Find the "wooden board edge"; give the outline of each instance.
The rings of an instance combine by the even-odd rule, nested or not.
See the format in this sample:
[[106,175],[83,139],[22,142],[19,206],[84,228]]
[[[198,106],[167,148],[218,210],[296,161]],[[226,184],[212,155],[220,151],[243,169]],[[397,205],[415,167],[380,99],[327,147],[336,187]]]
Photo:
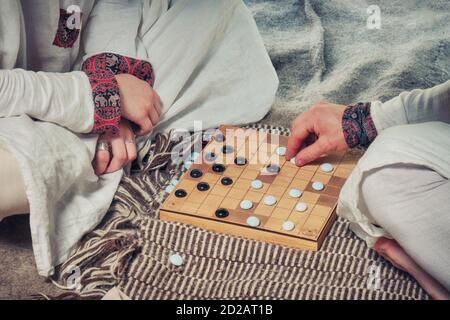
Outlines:
[[216,221],[193,216],[176,213],[164,210],[160,210],[160,219],[166,221],[179,222],[193,225],[205,229],[219,233],[237,236],[255,240],[268,242],[274,244],[305,250],[318,251],[318,242],[310,240],[297,238],[291,236],[278,234],[259,229],[249,229],[249,228],[237,225],[226,224]]
[[319,251],[325,239],[329,234],[329,233],[337,218],[336,209],[336,207],[332,212],[325,225],[322,229],[321,233],[317,241],[318,249]]

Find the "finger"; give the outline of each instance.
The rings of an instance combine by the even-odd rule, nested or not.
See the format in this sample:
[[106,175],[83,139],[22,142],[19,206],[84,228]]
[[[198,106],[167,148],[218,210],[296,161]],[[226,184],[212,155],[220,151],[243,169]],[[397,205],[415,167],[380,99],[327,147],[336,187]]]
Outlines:
[[303,149],[297,154],[296,159],[296,163],[298,166],[302,166],[313,161],[321,156],[328,151],[326,149],[324,146],[323,139],[321,141],[320,137],[317,141]]
[[310,136],[310,131],[305,121],[298,121],[298,122],[294,124],[293,132],[288,140],[287,147],[286,158],[289,160],[295,156],[298,153],[306,139]]
[[94,167],[95,173],[98,177],[99,176],[105,173],[106,170],[110,161],[110,155],[109,151],[99,150],[96,153],[94,161]]
[[151,132],[153,128],[153,125],[150,119],[151,118],[145,118],[140,124],[139,122],[139,127],[140,127],[137,133],[138,136],[142,136],[147,134]]
[[159,116],[161,116],[162,112],[162,103],[160,98],[158,94],[155,92],[156,99],[155,103],[156,107],[156,111],[157,111]]
[[118,137],[111,142],[112,152],[112,158],[110,163],[106,170],[106,173],[110,173],[115,172],[123,168],[128,159],[127,152],[124,140],[120,137]]
[[156,109],[156,107],[152,108],[151,108],[149,113],[153,126],[155,126],[159,123],[160,117]]
[[126,165],[131,163],[135,160],[137,159],[137,150],[136,145],[134,142],[128,141],[125,143],[127,155],[128,159],[127,160]]
[[137,157],[137,149],[134,135],[132,132],[128,131],[127,132],[124,136],[125,145],[127,153],[128,161],[127,159],[127,164],[133,162]]

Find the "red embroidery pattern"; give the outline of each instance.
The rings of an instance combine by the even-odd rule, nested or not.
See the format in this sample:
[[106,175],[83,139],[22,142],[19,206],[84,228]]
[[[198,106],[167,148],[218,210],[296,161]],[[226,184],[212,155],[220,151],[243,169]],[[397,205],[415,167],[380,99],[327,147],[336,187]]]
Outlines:
[[72,48],[76,42],[80,34],[80,29],[75,28],[71,29],[68,26],[68,20],[74,13],[67,13],[67,11],[63,9],[60,9],[60,16],[58,25],[58,29],[54,38],[53,45],[63,48]]
[[154,74],[152,66],[149,62],[120,55],[111,53],[103,53],[91,57],[88,59],[90,63],[92,63],[97,70],[105,70],[110,71],[113,75],[122,74],[129,74],[133,75],[142,80],[147,82],[152,87],[154,83]]
[[92,133],[101,134],[108,132],[117,133],[121,117],[120,106],[120,97],[118,84],[113,74],[108,71],[101,70],[97,70],[89,64],[83,64],[83,71],[87,74],[92,88],[94,107],[94,127]]
[[117,133],[121,117],[119,88],[114,75],[121,74],[131,74],[146,82],[152,87],[154,83],[154,75],[152,66],[149,62],[122,56],[117,54],[107,53],[103,53],[88,58],[83,64],[82,69],[87,75],[91,84],[95,109],[95,116],[93,133],[99,134],[103,134],[107,132]]
[[370,111],[371,105],[370,103],[359,103],[353,106],[349,106],[345,109],[342,121],[343,130],[347,145],[351,148],[359,147],[357,148],[367,149],[376,137],[377,133]]

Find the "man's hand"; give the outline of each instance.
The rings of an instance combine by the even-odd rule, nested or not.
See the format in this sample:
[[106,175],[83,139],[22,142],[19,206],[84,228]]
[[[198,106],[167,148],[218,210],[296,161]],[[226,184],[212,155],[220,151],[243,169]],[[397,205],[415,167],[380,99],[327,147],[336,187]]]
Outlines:
[[160,120],[161,112],[161,101],[159,96],[151,87],[148,83],[130,74],[122,74],[116,75],[116,79],[119,86],[121,101],[121,109],[122,117],[130,121],[139,127],[136,133],[138,135],[144,135],[150,133]]
[[114,134],[108,133],[100,137],[98,143],[105,143],[110,145],[110,150],[97,150],[94,161],[94,168],[96,175],[100,176],[101,175],[114,172],[119,170],[136,159],[137,157],[137,151],[135,139],[135,135],[128,121],[122,120],[118,134]]
[[323,155],[333,151],[343,151],[349,149],[345,139],[342,127],[342,119],[346,106],[333,104],[324,102],[320,102],[311,107],[308,111],[298,116],[293,122],[291,128],[291,136],[288,141],[286,158],[289,160],[295,156],[297,166],[302,166],[313,161]]

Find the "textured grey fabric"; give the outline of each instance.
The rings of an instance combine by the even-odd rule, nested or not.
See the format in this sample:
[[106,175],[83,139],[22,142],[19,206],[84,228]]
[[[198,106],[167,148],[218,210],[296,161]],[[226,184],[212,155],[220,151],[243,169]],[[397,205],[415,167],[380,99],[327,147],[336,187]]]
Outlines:
[[[335,0],[331,1],[319,0],[245,0],[254,15],[280,79],[280,85],[277,99],[270,115],[264,119],[264,123],[289,126],[292,118],[309,107],[318,100],[326,100],[341,104],[350,104],[360,101],[389,100],[402,92],[418,88],[428,88],[446,81],[450,78],[450,30],[448,23],[450,16],[450,0]],[[379,5],[382,29],[367,29],[367,21],[371,15],[367,11],[370,5]]]

